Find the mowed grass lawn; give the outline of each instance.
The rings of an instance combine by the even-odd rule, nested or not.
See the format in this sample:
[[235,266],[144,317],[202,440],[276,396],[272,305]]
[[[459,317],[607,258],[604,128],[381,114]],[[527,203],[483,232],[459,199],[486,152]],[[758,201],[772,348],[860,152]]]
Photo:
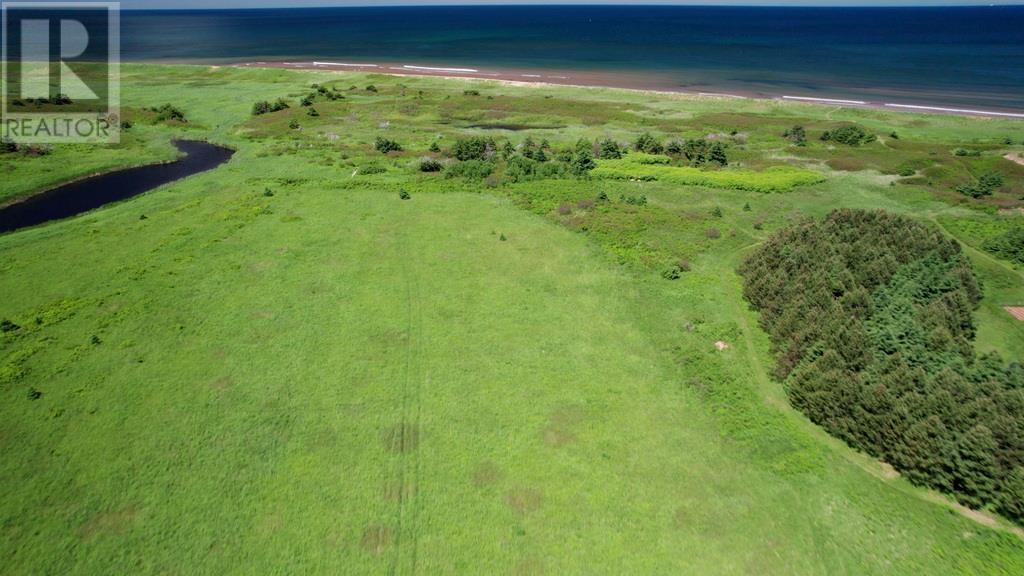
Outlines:
[[[241,147],[230,164],[153,193],[67,221],[0,237],[0,314],[22,327],[0,336],[0,487],[0,562],[5,574],[321,573],[332,574],[1015,574],[1024,564],[1024,541],[958,515],[825,436],[788,407],[780,388],[764,377],[771,364],[766,338],[741,300],[735,266],[751,236],[727,236],[678,283],[619,265],[591,238],[455,179],[444,194],[414,192],[410,200],[399,200],[400,178],[353,186],[296,156],[260,156],[261,145],[234,138],[228,128],[211,128],[216,137]],[[655,185],[652,203],[687,211],[691,198]],[[126,87],[128,101],[159,104],[159,74],[150,86]],[[722,193],[731,224],[747,195]],[[750,195],[757,208],[775,206]]]

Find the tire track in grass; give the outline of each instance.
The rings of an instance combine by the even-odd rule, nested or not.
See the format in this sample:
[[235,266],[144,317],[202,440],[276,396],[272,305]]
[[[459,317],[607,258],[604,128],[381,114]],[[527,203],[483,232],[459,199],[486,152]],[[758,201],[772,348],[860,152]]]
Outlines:
[[405,225],[400,239],[402,260],[401,264],[406,290],[406,355],[401,397],[401,420],[398,427],[392,434],[397,437],[391,442],[397,449],[398,461],[398,499],[396,511],[394,551],[389,574],[414,574],[416,569],[418,546],[418,500],[420,469],[419,444],[420,437],[422,376],[419,356],[422,343],[422,307],[420,303],[419,282],[412,265],[416,261],[410,257],[409,238],[407,231],[409,226]]

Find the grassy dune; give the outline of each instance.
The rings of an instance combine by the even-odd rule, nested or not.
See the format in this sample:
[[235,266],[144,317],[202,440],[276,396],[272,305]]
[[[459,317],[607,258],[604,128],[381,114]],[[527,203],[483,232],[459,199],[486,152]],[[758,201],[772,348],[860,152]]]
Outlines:
[[[465,95],[467,83],[435,79],[186,67],[126,66],[123,99],[138,116],[132,144],[160,159],[172,137],[201,137],[239,149],[230,164],[85,216],[0,237],[0,316],[22,327],[0,335],[0,486],[0,557],[5,573],[194,573],[831,574],[1012,574],[1024,571],[1024,542],[997,519],[987,527],[824,434],[788,406],[783,389],[766,375],[773,364],[767,339],[743,301],[735,268],[746,250],[792,219],[841,207],[879,207],[937,220],[970,247],[978,241],[963,221],[996,219],[995,207],[1014,204],[1012,189],[983,202],[964,200],[872,170],[836,171],[820,159],[831,149],[815,140],[805,150],[786,145],[780,131],[798,122],[813,131],[852,121],[920,146],[951,149],[965,140],[996,148],[1021,124],[772,103],[659,98],[612,90],[514,87],[474,82],[480,96]],[[729,149],[736,170],[810,170],[821,181],[771,194],[652,181],[563,179],[505,184],[419,173],[415,168],[432,143],[478,134],[572,146],[580,137],[631,140],[644,131],[683,137],[735,129],[747,137]],[[999,306],[1024,299],[1020,276],[1008,264],[971,249],[988,292],[979,312],[980,346],[1020,361],[1024,335]],[[115,150],[57,151],[40,158],[0,156],[0,169],[28,175],[3,181],[8,198],[41,188],[50,176],[72,177],[144,157]],[[317,105],[316,119],[296,103],[314,81],[339,85],[346,99]],[[140,110],[167,102],[185,110],[186,126],[150,123]],[[290,99],[287,111],[252,118],[254,100]],[[674,283],[660,277],[664,266],[687,258],[693,269]],[[398,140],[406,151],[382,156],[372,146],[380,134]],[[565,126],[558,130],[482,130],[469,124]],[[875,149],[832,149],[832,153],[870,158]],[[644,207],[615,201],[643,195]],[[359,175],[370,164],[384,172]],[[600,191],[613,201],[594,205]]]

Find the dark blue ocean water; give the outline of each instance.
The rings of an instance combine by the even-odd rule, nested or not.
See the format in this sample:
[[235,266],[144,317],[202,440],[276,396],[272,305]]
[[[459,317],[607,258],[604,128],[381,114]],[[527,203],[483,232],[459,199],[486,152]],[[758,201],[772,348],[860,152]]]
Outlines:
[[259,60],[332,60],[529,70],[605,73],[644,87],[701,91],[733,91],[759,95],[835,96],[884,101],[1024,110],[1024,7],[920,8],[802,8],[586,6],[491,6],[124,12],[122,38],[124,59],[233,62]]

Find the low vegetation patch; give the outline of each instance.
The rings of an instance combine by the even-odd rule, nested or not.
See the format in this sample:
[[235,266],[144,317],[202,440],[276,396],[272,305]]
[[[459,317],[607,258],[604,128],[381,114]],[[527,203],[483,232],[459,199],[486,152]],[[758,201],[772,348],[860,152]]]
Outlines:
[[807,170],[786,166],[771,167],[761,171],[739,170],[740,169],[714,171],[704,170],[690,166],[671,166],[671,159],[665,156],[631,154],[619,160],[597,160],[597,166],[591,173],[592,177],[621,180],[656,181],[675,184],[735,189],[769,193],[789,191],[799,186],[814,184],[824,181],[824,177],[818,173]]

